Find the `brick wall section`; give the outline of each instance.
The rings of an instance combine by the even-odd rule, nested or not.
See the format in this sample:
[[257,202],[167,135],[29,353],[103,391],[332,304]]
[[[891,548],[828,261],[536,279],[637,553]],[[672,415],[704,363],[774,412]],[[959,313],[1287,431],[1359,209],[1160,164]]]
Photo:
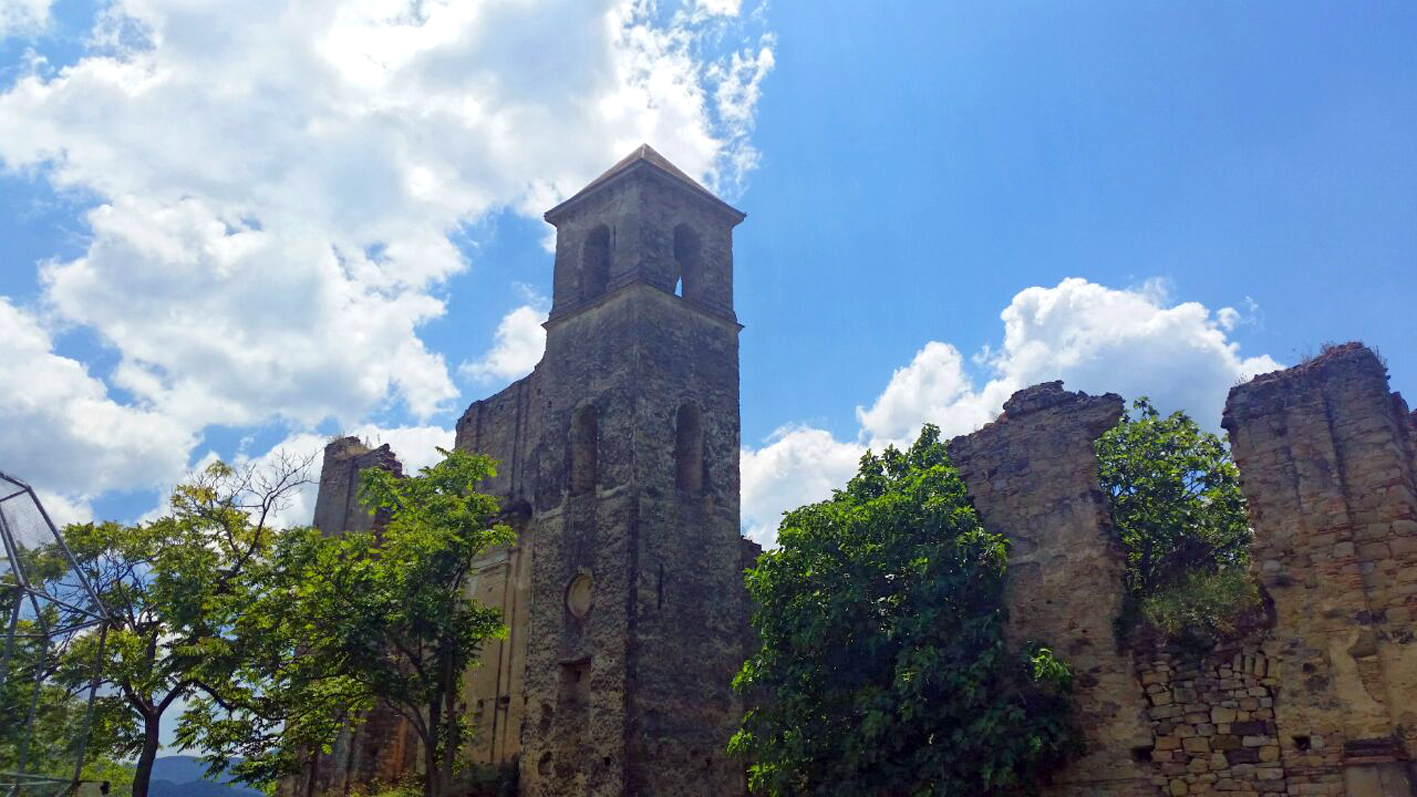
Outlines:
[[1275,626],[1264,646],[1266,656],[1284,662],[1277,681],[1276,720],[1291,794],[1364,795],[1407,794],[1404,773],[1417,731],[1417,645],[1413,644],[1413,612],[1417,605],[1417,486],[1413,465],[1413,422],[1401,397],[1389,392],[1385,367],[1371,350],[1347,343],[1297,367],[1260,377],[1231,391],[1224,420],[1241,473],[1255,532],[1254,563],[1274,607]]
[[1005,404],[1002,417],[974,434],[952,440],[949,449],[985,526],[1006,535],[1012,544],[1005,598],[1010,612],[1009,635],[1015,643],[1034,638],[1053,646],[1075,670],[1077,715],[1089,749],[1085,756],[1058,776],[1049,795],[1157,795],[1153,769],[1132,759],[1130,749],[1151,745],[1146,699],[1128,658],[1115,647],[1113,624],[1121,609],[1125,564],[1110,519],[1107,501],[1100,490],[1093,442],[1119,421],[1123,401],[1115,394],[1096,397],[1065,391],[1057,381],[1018,392]]
[[1280,758],[1281,748],[1274,712],[1278,679],[1277,665],[1253,648],[1217,651],[1201,660],[1171,648],[1140,652],[1135,659],[1150,705],[1148,712],[1153,736],[1153,749],[1133,752],[1141,758],[1149,757],[1161,776],[1165,795],[1227,794],[1237,797],[1288,793],[1288,785]]

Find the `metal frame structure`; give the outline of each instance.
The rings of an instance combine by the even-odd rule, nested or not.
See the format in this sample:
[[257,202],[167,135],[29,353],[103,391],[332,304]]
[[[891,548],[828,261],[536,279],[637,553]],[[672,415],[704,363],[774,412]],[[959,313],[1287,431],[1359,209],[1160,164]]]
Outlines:
[[[11,768],[0,765],[0,795],[7,797],[66,797],[75,793],[80,785],[110,616],[31,486],[0,471],[0,594],[9,593],[3,607],[4,638],[0,661],[0,701],[12,693],[24,703],[0,706],[0,723],[18,729]],[[57,771],[30,773],[29,744],[35,737],[37,710],[47,678],[47,666],[55,648],[88,633],[100,635],[87,688],[83,690],[85,706],[80,727],[71,739],[64,756],[65,765],[72,755],[72,777],[65,777]],[[63,574],[58,578],[44,579],[34,573],[32,552],[43,549],[49,555],[62,557]],[[29,644],[38,651],[32,676],[13,666],[19,647]],[[5,689],[12,678],[27,678],[22,689]],[[24,719],[12,724],[19,715]]]

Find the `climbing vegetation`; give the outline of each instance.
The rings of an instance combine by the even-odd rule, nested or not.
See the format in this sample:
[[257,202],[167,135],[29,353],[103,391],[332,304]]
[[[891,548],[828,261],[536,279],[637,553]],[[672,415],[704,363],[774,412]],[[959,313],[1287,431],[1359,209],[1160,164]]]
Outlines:
[[858,474],[828,500],[786,513],[779,534],[780,549],[763,554],[746,579],[757,608],[751,620],[763,646],[744,665],[734,684],[753,704],[729,748],[749,756],[752,788],[768,795],[988,795],[1024,789],[1061,763],[1077,748],[1067,698],[1071,675],[1064,663],[1042,644],[1009,647],[1004,641],[1003,581],[1008,553],[1006,539],[982,527],[936,428],[928,425],[907,452],[892,448],[862,457]]
[[1163,417],[1146,398],[1139,398],[1115,426],[1096,442],[1101,484],[1110,498],[1112,519],[1126,551],[1128,599],[1119,628],[1122,635],[1150,631],[1179,642],[1204,647],[1237,634],[1252,620],[1260,604],[1257,588],[1247,573],[1252,536],[1236,467],[1224,442],[1217,435],[1204,431],[1182,411]]

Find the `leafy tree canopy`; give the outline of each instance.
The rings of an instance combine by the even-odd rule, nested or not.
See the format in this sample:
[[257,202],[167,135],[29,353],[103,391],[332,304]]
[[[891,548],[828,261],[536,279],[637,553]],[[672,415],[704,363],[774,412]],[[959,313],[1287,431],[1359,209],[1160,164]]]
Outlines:
[[377,532],[324,536],[312,528],[284,533],[260,576],[264,587],[236,622],[234,633],[244,654],[237,688],[195,702],[179,740],[209,750],[219,767],[244,756],[234,769],[240,781],[266,785],[299,769],[311,751],[328,750],[340,728],[376,706],[403,715],[421,739],[424,755],[424,794],[438,797],[452,790],[465,731],[465,712],[458,708],[463,674],[484,641],[501,636],[505,630],[498,612],[477,603],[465,594],[474,559],[490,547],[514,541],[513,532],[495,521],[501,511],[496,499],[477,490],[496,471],[490,458],[444,450],[445,459],[409,478],[374,468],[361,473],[361,502],[384,521]]
[[1003,578],[1007,561],[1007,540],[982,528],[935,427],[927,426],[911,449],[864,455],[857,476],[828,500],[786,513],[779,534],[780,549],[765,553],[746,578],[757,607],[752,621],[763,647],[746,662],[735,684],[755,703],[729,747],[751,756],[752,787],[772,795],[987,795],[1028,784],[1064,759],[1076,745],[1066,698],[1069,671],[1048,649],[1035,645],[1011,651],[1004,642]]
[[[156,520],[129,525],[109,522],[68,525],[63,535],[81,570],[108,612],[103,631],[73,636],[57,654],[49,685],[71,696],[95,674],[102,690],[95,702],[94,726],[89,748],[91,756],[135,759],[131,787],[134,797],[148,795],[152,764],[159,749],[162,718],[174,704],[221,687],[234,653],[231,630],[247,603],[253,565],[262,561],[276,536],[270,522],[304,479],[305,463],[285,461],[272,470],[234,469],[217,461],[174,489],[168,514]],[[60,582],[69,576],[57,551],[48,550],[45,577]],[[72,698],[55,710],[74,711]]]
[[1163,417],[1146,398],[1139,398],[1116,426],[1096,441],[1101,485],[1110,497],[1113,521],[1127,553],[1129,606],[1124,622],[1130,625],[1140,620],[1173,638],[1203,643],[1228,636],[1236,629],[1238,621],[1258,603],[1257,591],[1246,573],[1252,536],[1236,467],[1224,442],[1217,435],[1204,431],[1182,411]]

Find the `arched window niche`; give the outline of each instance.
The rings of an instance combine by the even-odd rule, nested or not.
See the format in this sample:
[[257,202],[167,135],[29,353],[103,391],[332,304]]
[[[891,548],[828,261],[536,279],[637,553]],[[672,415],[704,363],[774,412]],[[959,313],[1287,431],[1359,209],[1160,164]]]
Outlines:
[[697,493],[703,492],[705,470],[703,436],[702,411],[695,405],[687,403],[680,407],[676,420],[675,462],[676,466],[676,487],[681,490]]
[[682,223],[675,227],[673,238],[674,257],[678,279],[675,289],[676,294],[688,298],[697,299],[701,297],[703,291],[702,278],[702,248],[700,236],[690,225]]
[[610,271],[610,231],[605,225],[597,225],[588,233],[583,245],[580,269],[580,301],[589,301],[603,294],[608,284]]
[[598,409],[593,405],[585,405],[576,410],[572,419],[570,431],[570,494],[579,495],[591,492],[595,489],[598,479]]

